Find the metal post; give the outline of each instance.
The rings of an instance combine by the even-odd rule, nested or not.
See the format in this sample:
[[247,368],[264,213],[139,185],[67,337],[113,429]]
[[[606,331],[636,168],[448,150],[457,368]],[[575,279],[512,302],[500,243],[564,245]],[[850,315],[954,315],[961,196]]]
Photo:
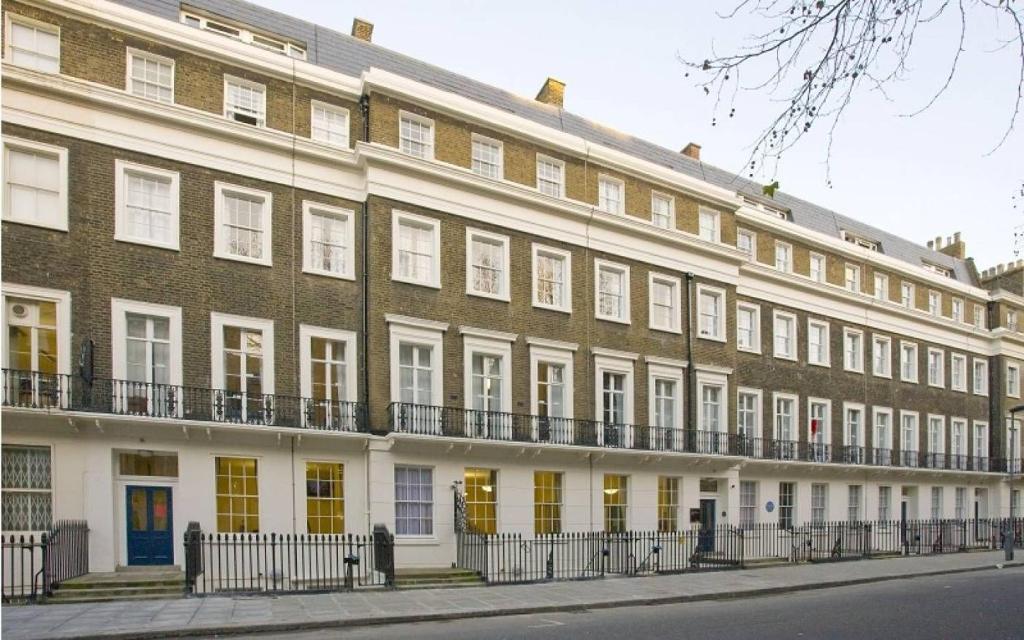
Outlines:
[[1014,459],[1015,447],[1015,439],[1017,428],[1016,415],[1018,411],[1024,411],[1024,404],[1012,407],[1010,411],[1011,415],[1011,422],[1009,430],[1009,440],[1007,454],[1007,463],[1009,498],[1009,514],[1008,529],[1004,543],[1005,561],[1012,561],[1014,558],[1014,548],[1015,542],[1014,537],[1015,533],[1014,516],[1013,484],[1016,460]]

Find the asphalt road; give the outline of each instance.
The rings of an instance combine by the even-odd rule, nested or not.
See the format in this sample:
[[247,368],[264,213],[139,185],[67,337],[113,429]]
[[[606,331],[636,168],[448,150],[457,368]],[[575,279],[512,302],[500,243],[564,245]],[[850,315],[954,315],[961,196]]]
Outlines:
[[631,640],[635,638],[709,638],[765,640],[802,638],[932,640],[950,638],[965,640],[1024,639],[1024,570],[991,571],[905,580],[730,601],[621,608],[579,612],[472,619],[443,622],[327,630],[254,636],[259,638],[288,640],[420,638],[430,640],[454,640],[485,638],[489,640],[518,639],[542,640],[572,638]]

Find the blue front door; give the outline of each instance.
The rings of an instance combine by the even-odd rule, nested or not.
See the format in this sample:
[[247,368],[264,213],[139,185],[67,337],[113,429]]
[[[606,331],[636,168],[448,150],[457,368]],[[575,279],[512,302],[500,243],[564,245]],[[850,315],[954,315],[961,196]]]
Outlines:
[[127,540],[128,565],[173,565],[172,490],[168,487],[128,486],[126,490]]
[[714,499],[700,499],[700,530],[698,534],[698,549],[702,552],[711,552],[715,550],[716,502]]

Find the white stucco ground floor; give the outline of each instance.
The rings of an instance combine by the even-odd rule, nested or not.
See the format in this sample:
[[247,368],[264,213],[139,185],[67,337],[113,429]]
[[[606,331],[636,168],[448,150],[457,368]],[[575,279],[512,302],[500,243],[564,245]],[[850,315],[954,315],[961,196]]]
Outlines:
[[291,429],[4,409],[4,531],[42,529],[49,520],[78,519],[88,521],[91,571],[110,571],[131,564],[184,564],[183,538],[189,522],[197,522],[205,532],[318,533],[367,533],[380,523],[396,534],[396,566],[450,566],[455,559],[456,495],[466,498],[466,514],[481,529],[527,535],[549,531],[655,530],[668,527],[687,528],[701,524],[800,523],[824,521],[1002,517],[1008,515],[1012,495],[1006,477],[996,473],[751,460],[739,457],[461,440],[443,437],[302,431]]

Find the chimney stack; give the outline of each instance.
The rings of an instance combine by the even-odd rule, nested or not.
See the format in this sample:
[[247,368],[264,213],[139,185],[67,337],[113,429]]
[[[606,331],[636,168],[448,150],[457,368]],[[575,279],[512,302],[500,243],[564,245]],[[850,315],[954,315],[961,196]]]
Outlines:
[[701,145],[691,142],[689,142],[681,151],[682,154],[695,160],[700,161]]
[[562,108],[564,103],[565,83],[559,80],[549,77],[547,79],[535,98],[538,102]]
[[950,237],[945,237],[945,244],[942,244],[941,239],[937,239],[935,249],[940,252],[951,257],[962,260],[966,259],[966,245],[961,236],[961,232],[956,232]]
[[374,27],[373,23],[357,17],[353,19],[351,35],[360,40],[367,42],[372,42],[372,35]]

